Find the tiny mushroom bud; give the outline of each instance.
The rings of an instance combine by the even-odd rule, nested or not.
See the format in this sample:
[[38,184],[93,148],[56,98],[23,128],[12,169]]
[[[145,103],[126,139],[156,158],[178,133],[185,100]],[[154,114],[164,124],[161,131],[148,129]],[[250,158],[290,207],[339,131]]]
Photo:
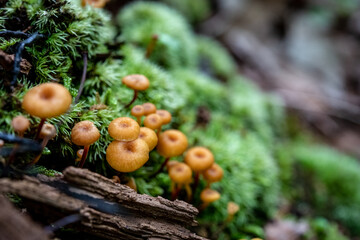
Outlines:
[[121,181],[119,177],[115,175],[115,176],[112,177],[112,181],[115,183],[121,183]]
[[85,162],[90,145],[96,142],[100,137],[100,133],[98,129],[96,127],[93,122],[89,121],[85,120],[87,121],[82,121],[77,123],[73,128],[71,134],[71,141],[75,144],[79,146],[84,146],[84,150],[81,159],[81,163],[80,161],[79,167],[82,168]]
[[208,183],[208,188],[211,183],[220,181],[222,179],[223,175],[223,170],[218,164],[214,163],[213,163],[210,168],[207,169],[202,173],[204,178]]
[[145,127],[141,127],[140,130],[139,138],[143,140],[148,144],[149,150],[150,151],[154,149],[157,144],[158,140],[158,138],[156,134],[152,129]]
[[131,113],[131,115],[137,118],[137,121],[140,126],[141,124],[141,117],[145,114],[144,107],[141,105],[136,105],[132,108]]
[[140,131],[140,127],[138,123],[134,120],[132,118],[126,117],[115,118],[109,125],[108,128],[109,135],[113,138],[118,141],[132,141],[138,138]]
[[162,156],[165,157],[165,160],[159,169],[153,176],[155,176],[160,172],[161,172],[164,167],[167,163],[169,161],[170,157],[178,156],[182,154],[187,148],[188,144],[188,142],[187,138],[181,131],[173,129],[170,129],[165,131],[159,135],[159,138],[157,148],[158,153]]
[[162,121],[160,116],[154,113],[152,114],[147,115],[144,121],[144,126],[154,130],[160,128],[162,124]]
[[76,157],[75,162],[80,162],[84,151],[84,149],[79,149],[77,152],[77,159]]
[[[56,128],[51,124],[46,123],[46,124],[43,125],[39,135],[40,138],[43,139],[41,146],[42,146],[42,149],[44,149],[50,139],[54,138],[56,135]],[[31,164],[36,164],[40,158],[41,156],[41,152],[33,161]]]
[[4,146],[5,142],[1,139],[0,140],[0,148]]
[[207,188],[203,190],[200,195],[200,199],[201,199],[203,203],[199,208],[199,210],[203,210],[211,203],[218,200],[221,196],[220,193],[215,190],[208,188]]
[[199,181],[200,172],[202,172],[211,167],[211,166],[214,162],[214,157],[211,151],[204,147],[194,147],[190,149],[189,149],[186,154],[184,160],[190,167],[195,173],[194,183],[193,188],[193,192],[196,189]]
[[41,121],[39,125],[37,134],[35,139],[37,139],[44,123],[46,118],[50,118],[58,116],[66,112],[70,106],[72,99],[71,95],[65,87],[60,84],[56,83],[43,83],[32,88],[26,93],[23,99],[22,104],[22,108],[31,115],[41,118]]
[[25,117],[21,115],[18,116],[13,118],[11,122],[11,125],[16,133],[21,137],[23,137],[24,132],[28,129],[30,125],[30,121]]
[[148,114],[156,113],[157,108],[156,107],[154,104],[147,102],[149,103],[145,103],[142,105],[144,108],[145,116],[150,115]]
[[234,202],[228,202],[227,207],[227,211],[228,215],[226,220],[224,221],[226,222],[230,222],[233,218],[235,214],[239,211],[239,205]]
[[149,150],[148,146],[145,141],[144,141],[139,138],[133,141],[124,142],[118,141],[114,141],[110,143],[106,151],[106,159],[110,166],[114,169],[120,172],[132,172],[138,169],[144,165],[148,161],[149,157]]
[[191,190],[189,186],[190,181],[191,183],[192,176],[192,172],[189,166],[184,163],[179,162],[175,165],[169,169],[169,176],[172,181],[176,184],[176,186],[173,190],[172,195],[172,200],[176,199],[183,185],[187,186],[186,187],[188,198],[189,199],[191,198]]
[[122,83],[126,85],[128,87],[134,90],[134,94],[133,99],[124,107],[126,108],[130,106],[136,99],[137,97],[138,91],[143,91],[147,89],[149,87],[150,83],[148,79],[143,75],[138,74],[135,74],[126,76],[122,79]]

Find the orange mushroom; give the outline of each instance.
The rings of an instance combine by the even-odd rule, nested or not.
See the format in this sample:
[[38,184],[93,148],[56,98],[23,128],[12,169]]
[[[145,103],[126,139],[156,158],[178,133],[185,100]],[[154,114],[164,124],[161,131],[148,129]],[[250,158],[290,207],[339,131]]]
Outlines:
[[141,124],[141,117],[145,114],[144,107],[141,105],[136,105],[132,108],[131,113],[131,115],[137,118],[137,121],[140,126]]
[[16,133],[17,133],[19,137],[23,137],[24,133],[30,126],[30,121],[25,117],[21,115],[18,116],[13,118],[11,122],[11,125]]
[[147,115],[145,119],[144,120],[144,126],[154,130],[157,129],[159,129],[161,127],[162,123],[161,117],[155,113],[154,113]]
[[229,222],[232,221],[232,220],[234,216],[239,210],[239,205],[234,202],[228,202],[227,207],[227,211],[228,215],[225,221],[225,222]]
[[41,130],[46,118],[50,118],[58,116],[66,112],[69,108],[72,101],[71,95],[67,89],[63,86],[57,83],[43,83],[32,88],[26,93],[23,99],[22,104],[22,108],[31,115],[41,118],[41,119],[35,139],[38,139]]
[[129,180],[126,184],[125,182],[125,185],[131,188],[135,191],[137,191],[137,188],[135,179],[132,177],[131,176]]
[[138,169],[144,165],[148,161],[149,157],[149,150],[148,146],[145,141],[139,138],[133,141],[124,142],[120,141],[115,141],[111,142],[107,148],[106,153],[106,159],[110,166],[114,169],[120,172],[132,172]]
[[171,157],[178,156],[182,154],[187,148],[188,144],[188,142],[187,138],[181,131],[173,129],[170,129],[165,131],[159,135],[159,138],[157,148],[158,153],[162,156],[165,157],[165,160],[157,172],[152,175],[152,176],[156,176],[159,172],[160,173]]
[[84,149],[79,166],[81,168],[82,168],[85,162],[89,149],[90,145],[96,142],[100,137],[100,133],[98,129],[96,127],[93,122],[86,120],[87,121],[82,121],[77,123],[73,128],[71,134],[71,141],[75,144],[79,146],[84,146]]
[[172,117],[170,113],[168,111],[160,109],[160,110],[155,111],[157,112],[155,113],[160,116],[162,123],[160,127],[158,128],[157,133],[159,135],[161,131],[162,125],[165,125],[171,122]]
[[132,118],[126,117],[115,118],[109,125],[108,128],[109,135],[113,138],[118,141],[132,141],[138,138],[140,131],[140,127],[138,123],[134,120]]
[[207,169],[202,173],[204,178],[207,182],[207,187],[210,187],[210,184],[214,182],[217,182],[221,180],[223,176],[223,170],[218,164],[214,163],[213,163],[210,168]]
[[156,113],[157,108],[156,107],[154,104],[147,102],[149,103],[145,103],[142,105],[144,108],[144,115],[146,116],[153,113]]
[[199,181],[200,172],[202,172],[211,167],[214,162],[214,157],[211,151],[204,147],[194,147],[190,149],[189,149],[185,155],[184,161],[186,162],[195,173],[194,183],[193,188],[193,192],[196,189]]
[[203,210],[211,203],[218,200],[221,196],[220,193],[215,190],[208,188],[207,188],[203,190],[200,195],[200,199],[201,199],[203,203],[200,205],[199,210],[199,211]]
[[77,159],[76,157],[75,162],[80,162],[84,151],[84,149],[79,149],[77,152]]
[[145,127],[141,127],[140,129],[139,138],[143,140],[148,144],[149,150],[150,151],[154,149],[157,144],[158,140],[158,138],[156,134],[152,129]]
[[125,108],[129,107],[136,99],[138,94],[138,91],[142,91],[146,90],[149,87],[150,83],[147,77],[143,75],[138,74],[135,74],[126,76],[122,79],[122,83],[126,85],[128,87],[134,90],[134,95],[132,100],[126,105],[125,104]]
[[83,7],[87,5],[87,4],[90,5],[95,8],[103,8],[109,0],[82,0],[82,5]]
[[[56,128],[51,124],[45,123],[47,124],[44,124],[40,132],[39,137],[39,138],[43,139],[41,146],[43,150],[44,149],[50,139],[54,138],[56,135]],[[31,164],[36,164],[40,158],[42,154],[41,152],[32,162]]]
[[174,181],[174,187],[172,187],[172,200],[175,200],[179,193],[183,185],[185,185],[186,190],[188,199],[192,198],[191,197],[191,190],[189,185],[191,181],[192,177],[192,172],[190,167],[184,163],[179,162],[173,166],[169,169],[169,176],[173,183]]

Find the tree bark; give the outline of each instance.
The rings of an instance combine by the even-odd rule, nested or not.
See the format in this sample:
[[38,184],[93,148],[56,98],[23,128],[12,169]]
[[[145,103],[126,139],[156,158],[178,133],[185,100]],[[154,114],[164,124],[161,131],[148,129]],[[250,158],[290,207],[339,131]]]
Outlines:
[[16,194],[23,198],[28,210],[41,217],[53,221],[71,214],[77,213],[81,215],[81,221],[76,224],[72,224],[71,228],[89,233],[107,239],[204,239],[184,227],[198,224],[195,220],[198,210],[191,205],[182,201],[170,201],[161,197],[154,197],[139,194],[127,186],[115,183],[109,179],[85,169],[69,167],[64,172],[62,177],[52,178],[41,175],[36,178],[27,176],[22,180],[0,179],[0,192]]

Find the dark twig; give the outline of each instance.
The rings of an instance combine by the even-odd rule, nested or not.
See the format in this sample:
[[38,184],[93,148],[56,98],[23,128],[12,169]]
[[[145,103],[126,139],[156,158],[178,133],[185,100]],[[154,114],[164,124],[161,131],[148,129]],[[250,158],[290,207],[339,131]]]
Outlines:
[[50,225],[46,226],[44,229],[45,232],[50,235],[51,234],[57,230],[67,225],[77,222],[81,220],[81,215],[79,214],[73,214],[68,216],[67,216],[55,222]]
[[78,103],[78,102],[83,90],[85,81],[86,80],[86,76],[88,59],[87,52],[84,52],[83,55],[83,71],[81,81],[79,88],[78,93],[75,99],[75,104]]
[[13,79],[11,83],[11,86],[14,86],[17,80],[17,77],[20,71],[20,66],[22,55],[22,53],[24,49],[26,44],[29,44],[33,42],[36,38],[44,36],[36,32],[35,33],[31,35],[25,40],[19,43],[19,44],[17,47],[15,55],[13,71]]
[[128,108],[132,103],[134,103],[137,98],[138,92],[137,90],[134,90],[134,94],[132,99],[129,103],[124,106],[124,108]]
[[0,33],[0,37],[7,37],[11,38],[9,37],[23,38],[25,39],[30,37],[31,35],[27,33],[21,31],[17,31],[5,30],[6,31],[1,31]]

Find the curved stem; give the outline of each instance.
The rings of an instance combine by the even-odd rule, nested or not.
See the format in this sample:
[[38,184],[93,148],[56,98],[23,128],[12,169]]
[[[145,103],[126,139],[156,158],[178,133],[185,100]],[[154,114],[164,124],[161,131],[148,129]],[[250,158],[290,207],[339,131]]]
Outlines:
[[157,138],[158,136],[158,139],[161,132],[162,128],[162,124],[157,130]]
[[172,201],[175,200],[177,198],[181,190],[181,185],[179,184],[178,186],[177,184],[172,193],[171,201],[172,199]]
[[199,207],[198,209],[200,213],[201,212],[208,207],[209,203],[202,203]]
[[153,174],[150,176],[152,178],[156,176],[161,172],[162,172],[163,169],[166,165],[170,158],[171,157],[167,157],[166,159],[165,157],[165,160],[162,164],[160,168]]
[[35,140],[38,140],[39,138],[40,133],[42,128],[44,124],[46,119],[41,119],[41,120],[37,129],[37,134],[36,132]]
[[84,149],[81,159],[79,166],[79,168],[82,168],[85,162],[89,149],[90,146],[88,145],[83,147],[85,148]]
[[[42,142],[41,146],[42,150],[43,150],[47,144],[50,139],[49,137],[45,137]],[[42,151],[41,151],[39,155],[34,158],[34,160],[29,164],[32,165],[36,164],[39,160],[42,154]]]
[[135,89],[134,92],[133,98],[129,103],[124,106],[124,108],[128,108],[133,102],[134,104],[135,99],[136,100],[138,93],[137,89],[136,91]]
[[187,195],[187,202],[190,202],[192,199],[192,191],[189,184],[187,184],[186,183],[185,188]]
[[148,59],[151,55],[156,45],[158,39],[158,35],[153,35],[151,40],[147,47],[145,57],[146,58]]
[[78,93],[75,99],[75,104],[78,103],[78,102],[83,90],[85,81],[86,79],[87,66],[88,64],[87,65],[88,60],[87,56],[87,52],[84,52],[83,55],[83,69],[81,81],[79,88]]

